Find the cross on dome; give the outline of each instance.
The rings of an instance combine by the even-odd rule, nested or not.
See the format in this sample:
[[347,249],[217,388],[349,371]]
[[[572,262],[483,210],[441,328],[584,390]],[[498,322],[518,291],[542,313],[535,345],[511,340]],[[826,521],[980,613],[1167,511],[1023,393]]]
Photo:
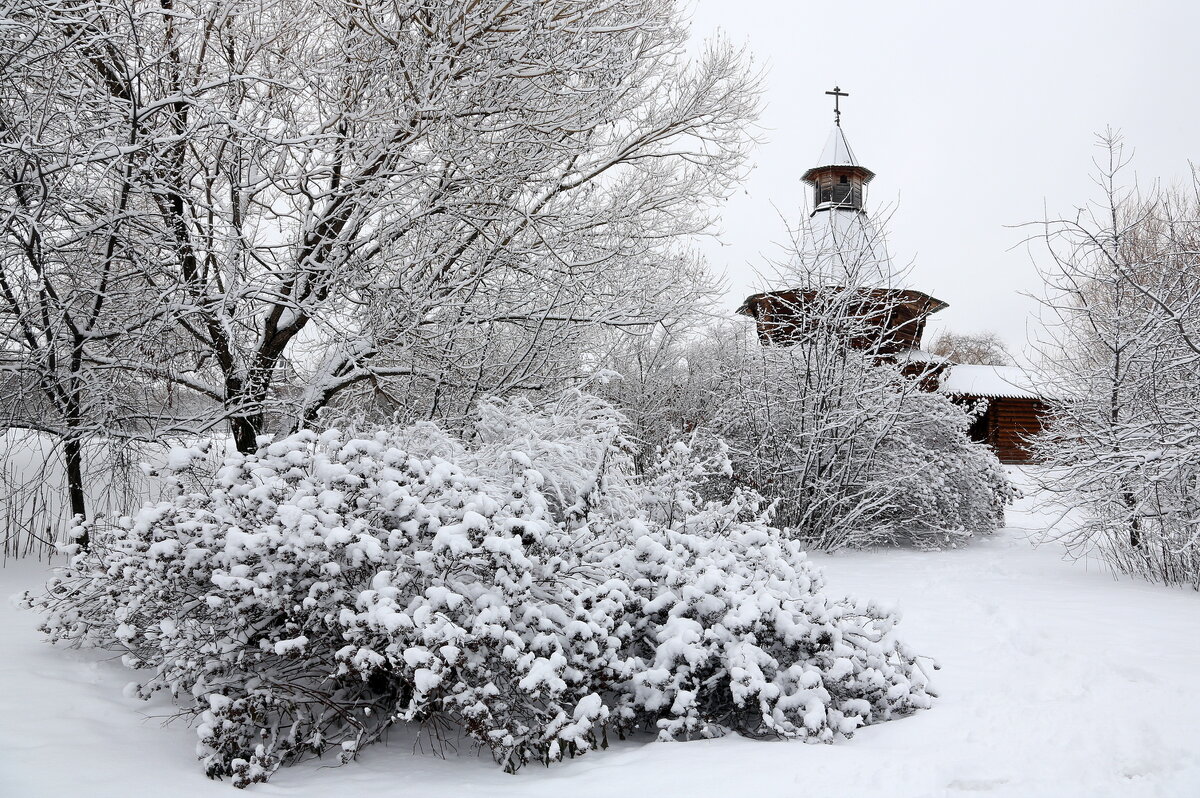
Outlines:
[[835,124],[840,128],[840,114],[841,114],[839,102],[841,97],[848,97],[850,93],[841,91],[840,86],[836,86],[832,91],[826,91],[824,94],[834,96],[835,104]]

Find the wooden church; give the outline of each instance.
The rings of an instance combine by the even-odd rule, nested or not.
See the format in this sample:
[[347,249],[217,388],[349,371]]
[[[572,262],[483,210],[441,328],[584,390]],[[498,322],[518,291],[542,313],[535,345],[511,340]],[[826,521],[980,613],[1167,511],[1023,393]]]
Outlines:
[[835,125],[816,165],[805,172],[802,179],[813,189],[813,207],[802,246],[802,256],[808,256],[811,272],[826,278],[819,286],[762,292],[749,296],[737,311],[754,319],[760,341],[764,346],[788,346],[801,337],[814,318],[822,318],[822,305],[837,305],[838,313],[853,319],[853,330],[846,334],[846,345],[897,364],[925,390],[940,392],[965,405],[986,407],[970,430],[972,438],[991,447],[1003,463],[1020,464],[1032,461],[1027,439],[1041,430],[1048,407],[1025,371],[1019,368],[955,363],[922,350],[922,340],[928,316],[948,307],[948,303],[919,291],[890,286],[891,265],[882,240],[865,209],[866,186],[875,175],[857,161],[841,127],[838,100],[848,94],[834,88]]

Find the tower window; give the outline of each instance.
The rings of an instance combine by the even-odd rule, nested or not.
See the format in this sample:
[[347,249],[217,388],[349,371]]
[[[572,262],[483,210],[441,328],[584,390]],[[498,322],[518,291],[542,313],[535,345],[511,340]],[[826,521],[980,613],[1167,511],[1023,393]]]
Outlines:
[[844,184],[848,183],[848,177],[845,175],[841,175],[840,178],[840,184]]

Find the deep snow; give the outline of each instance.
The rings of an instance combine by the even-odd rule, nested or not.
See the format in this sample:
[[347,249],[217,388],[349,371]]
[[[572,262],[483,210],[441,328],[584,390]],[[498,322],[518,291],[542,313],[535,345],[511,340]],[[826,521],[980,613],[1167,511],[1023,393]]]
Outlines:
[[[1064,561],[1058,546],[1032,547],[1026,537],[1045,522],[1026,499],[1010,514],[1008,530],[958,550],[863,552],[814,557],[826,570],[830,591],[893,601],[904,614],[902,638],[941,664],[934,683],[942,696],[928,712],[864,729],[851,740],[830,746],[752,741],[735,737],[687,743],[629,742],[545,769],[533,766],[512,777],[499,771],[486,756],[414,753],[416,736],[396,734],[388,745],[368,748],[357,762],[338,769],[318,760],[282,770],[251,792],[262,796],[547,796],[761,796],[826,795],[853,796],[1200,796],[1200,594],[1114,578],[1093,563]],[[193,756],[196,734],[181,724],[160,728],[168,703],[143,704],[121,694],[132,673],[89,652],[53,649],[39,638],[36,615],[0,605],[0,796],[232,796],[233,787],[204,779]],[[45,578],[45,563],[12,562],[0,571],[0,597],[37,586]]]

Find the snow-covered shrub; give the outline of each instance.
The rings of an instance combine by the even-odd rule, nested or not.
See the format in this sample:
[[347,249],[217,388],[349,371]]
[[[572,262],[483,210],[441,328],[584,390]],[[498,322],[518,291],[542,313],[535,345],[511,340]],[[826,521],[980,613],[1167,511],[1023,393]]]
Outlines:
[[864,352],[849,350],[837,337],[814,334],[802,344],[786,348],[748,348],[743,366],[730,365],[726,400],[710,426],[730,443],[734,468],[734,483],[748,485],[777,503],[774,522],[812,547],[829,550],[845,547],[907,542],[925,546],[945,545],[975,534],[988,534],[1003,525],[1003,507],[1012,495],[1002,468],[993,452],[969,438],[970,413],[943,396],[929,393],[895,367]]
[[612,552],[606,563],[638,595],[624,652],[633,664],[619,699],[623,718],[657,726],[660,739],[718,736],[731,728],[743,734],[830,741],[859,727],[929,706],[926,678],[915,656],[893,637],[896,615],[870,601],[834,601],[824,595],[822,575],[807,559],[799,542],[765,523],[756,497],[736,492],[731,502],[702,502],[696,492],[698,482],[730,473],[724,450],[700,459],[687,444],[677,442],[660,461],[646,487],[645,513],[633,525],[630,543]]
[[1005,524],[1004,508],[1015,496],[1015,491],[995,454],[985,445],[972,441],[967,433],[973,416],[941,394],[918,392],[906,396],[891,427],[882,438],[872,471],[885,505],[875,520],[874,533],[880,541],[911,541],[919,545],[933,547],[951,544],[975,534],[992,532]]
[[766,523],[755,496],[738,493],[725,503],[703,501],[697,487],[727,465],[719,446],[702,458],[685,442],[670,448],[645,480],[632,477],[617,412],[591,397],[573,392],[545,411],[520,400],[484,403],[470,436],[453,436],[429,424],[360,434],[303,432],[227,459],[205,491],[185,490],[112,525],[95,525],[91,543],[32,605],[44,610],[50,639],[122,652],[124,664],[139,670],[138,696],[169,689],[184,714],[196,719],[200,755],[210,776],[231,775],[238,787],[264,780],[282,762],[335,748],[345,760],[397,722],[422,722],[439,732],[456,726],[511,771],[530,761],[548,762],[602,745],[607,734],[656,729],[663,740],[737,732],[826,741],[929,705],[930,693],[916,656],[894,638],[895,616],[871,603],[829,599],[797,543]]

